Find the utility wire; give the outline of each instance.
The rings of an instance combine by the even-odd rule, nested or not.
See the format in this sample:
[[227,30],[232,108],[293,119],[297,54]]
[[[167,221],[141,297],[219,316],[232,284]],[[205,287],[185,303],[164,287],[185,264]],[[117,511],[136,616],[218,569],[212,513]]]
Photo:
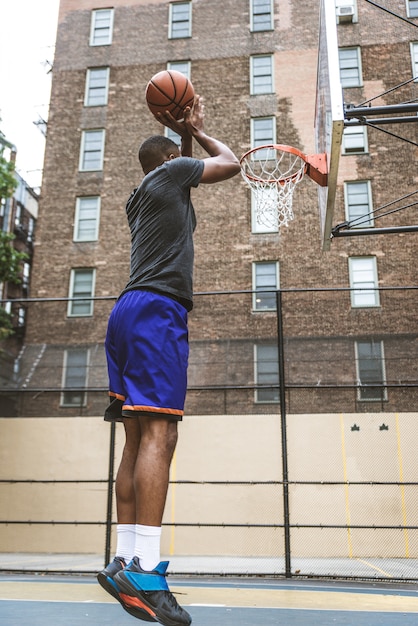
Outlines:
[[[365,125],[385,133],[397,139],[399,139],[415,146],[418,146],[418,143],[414,141],[401,136],[380,127],[372,123],[367,120],[364,120],[364,125]],[[418,121],[418,115],[417,117],[417,123]]]
[[413,196],[418,193],[418,189],[397,199],[385,204],[371,212],[362,215],[344,224],[345,228],[350,228],[354,226],[360,226],[368,223],[371,216],[375,220],[386,216],[418,205],[418,200],[408,204],[390,210],[383,213],[379,213],[379,216],[377,213],[386,209],[396,203],[401,202]]
[[378,4],[372,0],[365,0],[365,1],[374,6],[388,13],[393,16],[398,18],[403,21],[413,26],[418,28],[418,24],[415,23],[394,12],[389,9]]
[[[369,103],[378,98],[380,98],[406,85],[417,80],[418,80],[418,76],[415,76],[389,89],[384,92],[365,101],[355,106],[354,108],[359,107],[361,107]],[[410,101],[411,102],[415,102],[416,98]]]

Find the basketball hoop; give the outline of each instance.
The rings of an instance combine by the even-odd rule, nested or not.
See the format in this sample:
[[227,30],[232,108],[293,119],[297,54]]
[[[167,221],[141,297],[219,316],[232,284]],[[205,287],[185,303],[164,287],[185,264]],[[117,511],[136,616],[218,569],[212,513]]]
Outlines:
[[270,144],[259,146],[248,151],[240,158],[241,172],[243,178],[252,191],[256,219],[257,223],[270,229],[278,229],[282,226],[288,226],[289,222],[294,219],[293,206],[293,194],[297,184],[303,179],[305,173],[322,186],[327,185],[326,160],[325,154],[306,156],[299,150],[291,146]]

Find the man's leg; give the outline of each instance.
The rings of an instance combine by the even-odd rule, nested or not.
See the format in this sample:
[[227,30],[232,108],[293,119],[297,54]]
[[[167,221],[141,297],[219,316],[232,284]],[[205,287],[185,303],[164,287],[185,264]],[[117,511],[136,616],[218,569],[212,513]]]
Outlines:
[[126,439],[121,461],[117,474],[115,486],[118,522],[117,527],[117,540],[116,555],[114,559],[97,577],[101,586],[118,601],[129,614],[141,620],[155,623],[155,619],[150,615],[149,611],[141,607],[127,604],[115,580],[116,574],[124,569],[127,563],[129,563],[134,555],[136,534],[135,518],[136,512],[134,474],[141,436],[139,423],[137,418],[124,418],[124,423]]
[[141,431],[139,449],[135,467],[134,481],[135,485],[136,511],[136,523],[143,525],[161,527],[169,482],[169,472],[178,437],[177,426],[177,421],[170,420],[158,417],[152,418],[145,415],[139,418]]
[[136,524],[136,518],[135,487],[134,482],[135,466],[137,461],[141,439],[141,431],[139,421],[137,417],[124,418],[125,438],[125,443],[121,460],[117,474],[115,483],[115,487],[117,511],[117,519],[119,524]]
[[135,556],[126,569],[117,573],[115,579],[120,591],[122,599],[130,606],[144,609],[150,618],[164,625],[177,626],[190,626],[191,617],[178,603],[169,589],[165,578],[168,562],[160,562],[160,542],[161,526],[169,482],[169,471],[177,440],[177,422],[158,417],[150,418],[144,415],[140,417],[141,437],[134,477],[137,512],[137,541],[135,547]]

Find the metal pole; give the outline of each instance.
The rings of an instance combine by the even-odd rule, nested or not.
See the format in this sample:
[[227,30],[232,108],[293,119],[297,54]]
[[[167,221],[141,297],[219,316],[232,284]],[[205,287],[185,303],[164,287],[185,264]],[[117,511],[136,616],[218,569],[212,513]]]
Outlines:
[[286,410],[285,383],[284,351],[283,332],[282,299],[282,294],[281,290],[276,290],[276,297],[277,323],[278,347],[279,392],[281,421],[281,437],[282,459],[283,489],[284,532],[285,564],[285,572],[286,578],[291,578],[291,560],[290,537],[289,487],[288,486],[288,464],[287,441]]
[[391,105],[387,105],[371,107],[365,107],[347,106],[344,111],[344,118],[354,118],[362,116],[367,117],[374,115],[396,114],[412,112],[418,112],[418,102],[408,103]]
[[109,458],[108,471],[108,483],[107,502],[106,525],[105,552],[104,558],[105,562],[104,564],[105,568],[110,561],[111,543],[112,518],[113,498],[113,485],[114,467],[115,445],[115,438],[116,424],[113,420],[111,423],[110,432]]
[[418,225],[411,225],[407,226],[399,226],[379,228],[372,228],[364,229],[352,227],[351,229],[343,230],[334,229],[331,233],[331,238],[338,237],[361,236],[365,236],[385,234],[394,234],[401,233],[414,232],[418,231]]
[[[397,117],[383,118],[379,117],[373,119],[373,123],[381,125],[389,124],[402,123],[417,123],[418,119],[417,115],[413,116],[407,116]],[[365,120],[363,115],[361,119],[351,118],[349,120],[345,120],[344,125],[346,127],[357,126],[361,126],[365,125],[365,121],[371,123],[372,120]]]

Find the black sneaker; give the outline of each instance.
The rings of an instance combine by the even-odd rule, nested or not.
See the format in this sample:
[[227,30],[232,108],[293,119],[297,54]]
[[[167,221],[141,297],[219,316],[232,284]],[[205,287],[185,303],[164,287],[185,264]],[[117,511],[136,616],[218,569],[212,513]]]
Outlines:
[[149,613],[141,608],[132,606],[126,605],[120,595],[118,587],[114,580],[114,576],[125,568],[126,564],[123,558],[119,557],[115,557],[113,561],[102,571],[98,573],[97,578],[100,585],[111,595],[120,602],[121,606],[131,615],[142,620],[155,623],[156,621]]
[[165,578],[168,562],[161,562],[155,569],[150,572],[141,569],[138,557],[134,557],[126,568],[119,570],[114,579],[125,605],[141,608],[147,611],[152,618],[164,626],[189,626],[192,620],[190,616],[178,603],[169,589]]

